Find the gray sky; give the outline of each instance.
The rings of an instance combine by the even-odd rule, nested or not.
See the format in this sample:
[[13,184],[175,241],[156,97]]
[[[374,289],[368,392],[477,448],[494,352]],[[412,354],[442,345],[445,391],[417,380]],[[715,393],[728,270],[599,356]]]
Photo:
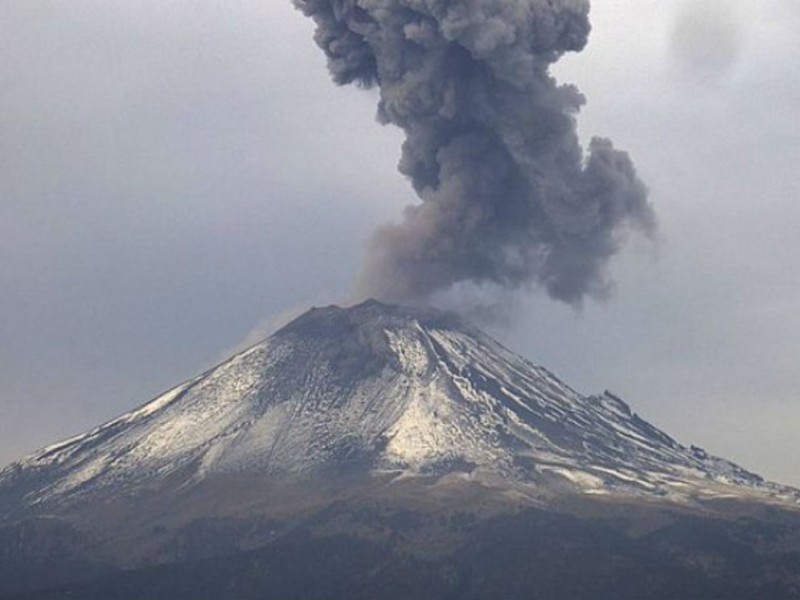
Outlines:
[[[379,223],[396,219],[414,195],[396,170],[401,134],[374,122],[375,93],[334,87],[311,37],[312,26],[284,0],[234,1],[77,0],[73,2],[0,0],[0,369],[0,464],[117,415],[205,368],[289,310],[347,300],[370,234]],[[684,442],[698,444],[769,477],[800,486],[799,390],[800,307],[800,114],[800,10],[795,0],[594,0],[594,32],[587,50],[557,66],[559,78],[578,84],[589,100],[579,119],[582,136],[607,135],[632,155],[659,214],[662,240],[657,247],[634,242],[615,264],[616,292],[609,302],[575,311],[534,292],[514,297],[514,327],[491,331],[510,347],[547,366],[584,393],[611,389],[626,398],[638,412]]]

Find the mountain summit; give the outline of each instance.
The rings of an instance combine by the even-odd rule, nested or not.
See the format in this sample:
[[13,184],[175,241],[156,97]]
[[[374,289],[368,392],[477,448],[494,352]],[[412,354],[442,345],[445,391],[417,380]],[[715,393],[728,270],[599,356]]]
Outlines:
[[536,491],[558,490],[584,493],[652,495],[676,500],[719,495],[759,495],[790,499],[793,491],[773,485],[729,462],[708,455],[698,447],[686,448],[632,412],[625,402],[611,394],[583,397],[548,371],[511,352],[455,315],[429,309],[403,308],[369,301],[350,308],[329,307],[312,309],[267,339],[198,377],[180,385],[139,408],[88,433],[46,448],[0,473],[0,492],[17,495],[15,508],[65,506],[99,497],[179,485],[191,487],[217,475],[276,477],[348,470],[394,477],[455,475],[472,481],[526,485]]
[[59,564],[53,584],[95,573],[230,555],[252,548],[285,548],[278,542],[302,526],[327,540],[331,532],[397,541],[406,521],[435,523],[429,527],[418,525],[404,552],[429,552],[433,535],[436,548],[465,542],[442,524],[464,518],[482,521],[527,510],[603,515],[613,506],[648,513],[642,522],[652,523],[652,514],[719,515],[736,505],[736,514],[775,510],[794,511],[799,492],[775,484],[696,447],[686,447],[635,414],[625,402],[610,393],[582,396],[547,370],[520,357],[454,315],[430,309],[397,307],[369,301],[350,308],[329,307],[312,309],[260,343],[131,412],[84,434],[42,450],[0,471],[0,555],[13,558],[0,577],[15,572],[16,589],[27,589],[43,570]]

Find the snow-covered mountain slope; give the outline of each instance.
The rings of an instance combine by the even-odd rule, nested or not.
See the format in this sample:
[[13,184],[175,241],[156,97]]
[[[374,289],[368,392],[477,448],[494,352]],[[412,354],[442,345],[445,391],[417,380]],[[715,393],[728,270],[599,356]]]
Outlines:
[[599,396],[583,397],[546,370],[516,355],[453,315],[430,310],[398,308],[370,301],[351,308],[330,307],[311,310],[263,342],[139,408],[88,433],[44,449],[0,472],[0,497],[16,505],[48,507],[65,501],[160,487],[165,481],[187,486],[217,475],[301,476],[329,469],[355,469],[390,479],[454,474],[470,480],[592,494],[642,495],[680,500],[700,496],[761,496],[779,501],[796,502],[796,491],[768,483],[732,463],[683,446],[636,415],[623,401],[608,393]]

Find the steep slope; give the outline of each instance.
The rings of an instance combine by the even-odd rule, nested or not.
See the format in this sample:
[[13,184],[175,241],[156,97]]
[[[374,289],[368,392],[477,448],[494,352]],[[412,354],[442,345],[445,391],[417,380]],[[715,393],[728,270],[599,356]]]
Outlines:
[[72,504],[163,487],[190,486],[219,475],[257,475],[264,478],[309,475],[325,470],[360,472],[389,477],[406,477],[457,474],[474,481],[580,493],[664,497],[674,500],[720,496],[759,496],[788,501],[797,499],[794,491],[771,484],[729,462],[683,446],[636,415],[623,401],[608,393],[590,397],[580,395],[543,368],[535,366],[452,315],[430,310],[398,308],[371,301],[348,309],[333,307],[312,310],[264,341],[197,378],[180,385],[142,407],[88,433],[47,448],[0,472],[0,495],[9,514],[30,511],[52,511]]
[[[0,471],[0,597],[49,598],[257,598],[274,589],[279,597],[596,598],[596,588],[631,591],[628,597],[673,599],[724,597],[736,588],[742,598],[800,598],[800,514],[797,491],[766,482],[734,464],[678,442],[634,414],[623,401],[609,393],[586,397],[449,313],[394,307],[372,301],[349,308],[330,307],[311,310],[261,343],[133,411],[80,436],[44,449]],[[758,565],[750,577],[742,565]]]

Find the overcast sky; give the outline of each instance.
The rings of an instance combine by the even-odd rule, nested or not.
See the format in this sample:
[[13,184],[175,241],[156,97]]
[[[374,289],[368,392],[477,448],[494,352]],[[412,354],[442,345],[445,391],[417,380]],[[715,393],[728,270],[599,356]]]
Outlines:
[[[0,0],[0,463],[6,463],[42,445],[95,426],[214,364],[288,311],[348,300],[370,233],[415,200],[409,186],[396,171],[401,135],[374,122],[375,92],[334,87],[312,38],[312,26],[284,0],[113,0]],[[800,67],[800,4],[795,0],[594,0],[594,32],[587,50],[558,64],[558,78],[578,85],[589,101],[580,118],[581,136],[606,135],[631,153],[659,214],[660,243],[633,242],[613,268],[618,285],[611,300],[575,311],[534,292],[514,297],[513,326],[491,331],[511,348],[550,368],[583,393],[611,389],[629,401],[635,410],[685,443],[698,444],[773,479],[800,486],[800,368]]]

